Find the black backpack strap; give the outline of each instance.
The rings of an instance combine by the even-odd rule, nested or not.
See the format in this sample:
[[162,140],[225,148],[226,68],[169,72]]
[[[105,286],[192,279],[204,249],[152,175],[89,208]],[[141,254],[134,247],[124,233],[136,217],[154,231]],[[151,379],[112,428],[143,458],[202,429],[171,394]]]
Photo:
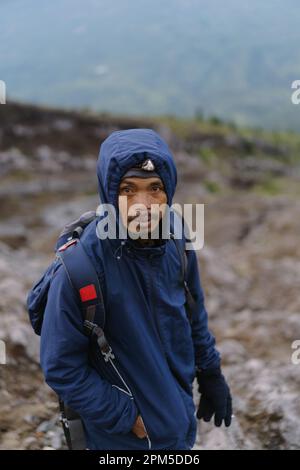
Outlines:
[[60,413],[60,419],[68,448],[70,450],[86,450],[86,439],[82,420],[79,414],[66,405],[60,397],[58,397]]
[[98,275],[92,262],[86,252],[79,238],[75,238],[65,244],[58,249],[57,254],[60,258],[65,269],[70,283],[78,294],[80,299],[84,322],[84,331],[87,336],[92,337],[95,335],[97,338],[97,342],[106,362],[109,358],[113,358],[113,354],[104,334],[104,329],[106,317],[104,301]]
[[[107,341],[103,330],[105,325],[106,316],[103,296],[97,272],[92,262],[86,252],[79,238],[73,238],[63,245],[57,250],[56,255],[61,261],[71,285],[75,290],[79,296],[84,320],[84,333],[91,338],[96,338],[98,344],[106,362],[111,358],[113,359],[114,355],[110,346]],[[59,398],[60,414],[60,418],[68,447],[71,450],[81,450],[86,449],[86,439],[82,420],[79,414],[71,408]]]
[[195,301],[192,295],[188,286],[187,279],[187,266],[188,262],[187,255],[185,248],[184,244],[185,246],[185,241],[177,239],[173,233],[169,233],[171,238],[175,244],[181,263],[181,280],[184,287],[186,300],[185,304],[188,318],[190,323],[192,322],[192,313],[195,306]]
[[98,325],[104,328],[105,322],[105,314],[103,297],[97,273],[80,240],[77,238],[71,240],[58,249],[57,253],[60,258],[65,269],[69,280],[74,289],[79,295],[82,309],[84,317],[84,321],[94,322],[96,313],[96,307],[100,307],[100,315],[98,315],[97,320]]

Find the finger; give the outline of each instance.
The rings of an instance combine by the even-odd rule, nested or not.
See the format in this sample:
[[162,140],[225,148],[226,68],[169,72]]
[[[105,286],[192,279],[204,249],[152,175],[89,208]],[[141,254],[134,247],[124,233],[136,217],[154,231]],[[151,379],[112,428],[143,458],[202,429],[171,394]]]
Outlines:
[[205,422],[209,422],[211,419],[213,415],[213,410],[207,410],[204,415],[203,418],[203,419]]
[[215,426],[220,427],[222,423],[222,420],[225,419],[226,413],[226,406],[224,405],[225,406],[220,406],[215,409],[215,413],[214,422]]
[[227,410],[224,422],[225,422],[225,426],[228,427],[230,426],[232,418],[232,400],[230,396],[227,401]]
[[209,401],[204,397],[202,398],[201,398],[199,407],[198,411],[197,416],[200,420],[202,417],[205,422],[209,422],[213,416],[214,410]]
[[215,413],[214,422],[215,426],[220,427],[222,423],[222,421],[224,417],[222,414],[219,414]]
[[205,422],[209,422],[211,419],[214,413],[214,408],[209,400],[206,401],[206,406],[204,412],[203,419]]
[[231,425],[231,419],[232,421],[231,413],[229,416],[228,414],[225,418],[224,423],[225,421],[225,426],[228,427]]
[[199,419],[203,418],[205,410],[205,400],[202,398],[201,397],[199,404],[196,416],[197,416],[198,420]]

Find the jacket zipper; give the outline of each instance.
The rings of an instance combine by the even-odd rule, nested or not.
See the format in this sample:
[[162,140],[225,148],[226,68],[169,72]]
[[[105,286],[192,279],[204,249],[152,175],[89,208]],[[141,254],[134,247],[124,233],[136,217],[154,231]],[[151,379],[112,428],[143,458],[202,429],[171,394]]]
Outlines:
[[131,391],[129,387],[122,376],[115,364],[113,362],[111,358],[109,358],[109,361],[112,366],[116,372],[122,382],[128,391],[124,393],[128,393],[131,396],[133,396]]

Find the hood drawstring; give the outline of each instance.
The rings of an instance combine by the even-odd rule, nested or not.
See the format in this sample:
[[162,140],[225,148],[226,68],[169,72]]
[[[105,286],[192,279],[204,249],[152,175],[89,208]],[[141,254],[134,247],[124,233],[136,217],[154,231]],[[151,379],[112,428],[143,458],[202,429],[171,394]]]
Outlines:
[[125,245],[126,241],[122,240],[121,243],[115,251],[114,253],[114,257],[119,260],[121,259],[123,252],[123,246]]

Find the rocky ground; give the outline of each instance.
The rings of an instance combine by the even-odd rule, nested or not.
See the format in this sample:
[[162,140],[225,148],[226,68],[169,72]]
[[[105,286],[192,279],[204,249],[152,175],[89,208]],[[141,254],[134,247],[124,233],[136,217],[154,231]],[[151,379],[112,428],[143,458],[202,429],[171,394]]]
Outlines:
[[[191,129],[190,135],[184,137],[165,123],[104,116],[86,116],[11,104],[4,115],[1,107],[0,122],[0,337],[6,343],[7,365],[0,365],[0,449],[58,449],[66,447],[59,422],[56,397],[44,383],[38,361],[39,339],[33,334],[27,318],[25,303],[28,290],[39,277],[53,256],[54,243],[62,225],[86,210],[95,209],[98,203],[95,163],[100,143],[112,130],[133,127],[155,127],[170,144],[178,165],[179,180],[176,202],[205,202],[205,246],[198,254],[210,325],[222,354],[224,372],[231,386],[234,399],[234,419],[230,429],[216,428],[210,423],[200,423],[195,449],[300,449],[300,366],[292,363],[292,342],[300,338],[300,254],[299,235],[300,231],[299,166],[288,161],[288,148],[257,139],[244,139],[234,130],[224,134]],[[195,404],[199,399],[195,384]]]

